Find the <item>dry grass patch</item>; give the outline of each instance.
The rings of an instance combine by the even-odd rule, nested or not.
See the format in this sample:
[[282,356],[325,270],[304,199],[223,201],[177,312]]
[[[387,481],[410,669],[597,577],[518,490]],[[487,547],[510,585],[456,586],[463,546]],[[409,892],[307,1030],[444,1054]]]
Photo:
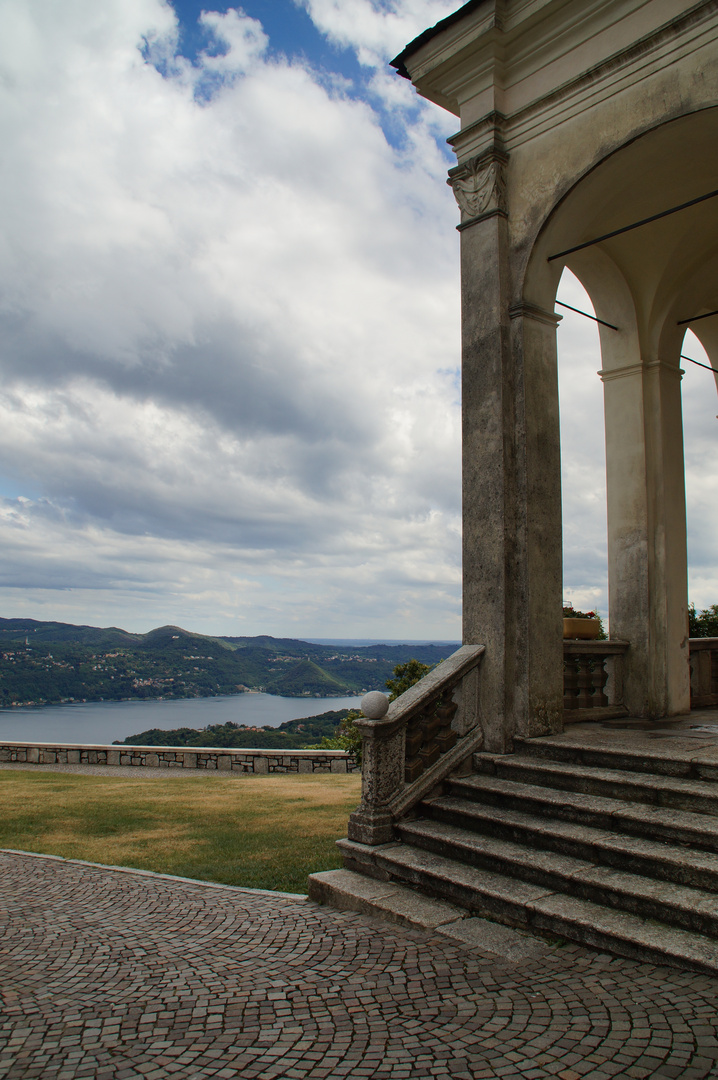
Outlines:
[[[109,847],[107,835],[77,835],[83,830],[80,820],[65,822],[64,827],[47,830],[42,836],[42,852],[94,862],[126,866],[140,866],[145,869],[157,869],[150,862],[174,860],[181,857],[192,858],[198,842],[189,833],[188,826],[169,826],[165,824],[160,828],[129,831],[114,836]],[[20,850],[40,850],[36,848],[17,845]]]
[[226,777],[196,774],[179,778],[83,776],[79,774],[0,770],[0,846],[139,868],[250,887],[305,892],[307,874],[341,865],[334,842],[345,834],[348,815],[357,806],[361,792],[359,775],[285,775]]

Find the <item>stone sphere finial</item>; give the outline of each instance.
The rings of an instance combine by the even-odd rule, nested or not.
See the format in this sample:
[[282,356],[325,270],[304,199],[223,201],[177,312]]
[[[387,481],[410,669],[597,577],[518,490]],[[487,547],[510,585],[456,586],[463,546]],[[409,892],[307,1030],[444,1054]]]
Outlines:
[[385,716],[389,708],[389,701],[386,695],[379,691],[373,691],[366,694],[361,701],[361,709],[364,716],[369,719],[380,719]]

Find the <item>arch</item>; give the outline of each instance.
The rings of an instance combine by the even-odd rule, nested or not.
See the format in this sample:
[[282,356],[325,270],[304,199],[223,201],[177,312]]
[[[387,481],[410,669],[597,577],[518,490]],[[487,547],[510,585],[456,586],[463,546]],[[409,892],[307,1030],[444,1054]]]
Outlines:
[[[647,261],[651,262],[650,287],[658,298],[665,289],[665,277],[695,279],[695,268],[715,254],[718,237],[718,197],[695,206],[561,259],[548,262],[552,255],[708,193],[718,185],[718,106],[706,106],[649,126],[623,144],[613,146],[601,159],[590,162],[552,204],[546,208],[530,242],[520,244],[525,253],[525,270],[516,275],[523,301],[551,308],[564,264],[580,277],[578,265],[585,265],[585,253],[599,249],[611,257],[629,283],[642,275]],[[653,314],[644,302],[639,304],[638,313],[642,329],[647,316]],[[718,297],[718,280],[709,292]]]
[[[682,419],[680,396],[680,357],[685,319],[718,307],[718,197],[707,199],[653,222],[555,258],[550,256],[707,194],[718,175],[718,108],[699,109],[652,127],[594,164],[549,212],[527,260],[523,291],[524,305],[552,308],[562,267],[567,265],[587,289],[598,317],[618,329],[599,325],[604,386],[609,550],[609,606],[612,635],[631,641],[627,678],[627,704],[632,714],[657,716],[687,711],[690,700],[687,629],[687,571]],[[718,348],[718,326],[702,328],[713,354]]]

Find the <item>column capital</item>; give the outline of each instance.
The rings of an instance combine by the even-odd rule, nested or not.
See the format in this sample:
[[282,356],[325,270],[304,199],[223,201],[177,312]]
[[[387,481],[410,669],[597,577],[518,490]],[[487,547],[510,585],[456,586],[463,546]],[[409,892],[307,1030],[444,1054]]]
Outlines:
[[451,186],[461,211],[462,219],[457,229],[461,230],[486,218],[498,215],[508,217],[506,191],[505,168],[509,156],[502,150],[494,146],[487,150],[450,170],[447,184]]
[[523,302],[518,304],[512,305],[509,309],[509,319],[526,318],[556,327],[564,317],[557,313],[549,311],[529,302]]

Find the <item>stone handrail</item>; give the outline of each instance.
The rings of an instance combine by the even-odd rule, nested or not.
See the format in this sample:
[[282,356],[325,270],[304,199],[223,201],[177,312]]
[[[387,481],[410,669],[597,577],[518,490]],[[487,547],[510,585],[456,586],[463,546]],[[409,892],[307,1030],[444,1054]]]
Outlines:
[[691,675],[691,707],[695,709],[718,704],[718,638],[690,638],[689,643]]
[[350,816],[348,834],[351,840],[372,845],[392,841],[395,821],[405,814],[445,778],[467,761],[483,745],[483,733],[478,716],[478,692],[479,664],[486,647],[466,645],[458,650],[392,703],[385,716],[378,719],[360,718],[356,722],[363,736],[362,799],[360,807]]

